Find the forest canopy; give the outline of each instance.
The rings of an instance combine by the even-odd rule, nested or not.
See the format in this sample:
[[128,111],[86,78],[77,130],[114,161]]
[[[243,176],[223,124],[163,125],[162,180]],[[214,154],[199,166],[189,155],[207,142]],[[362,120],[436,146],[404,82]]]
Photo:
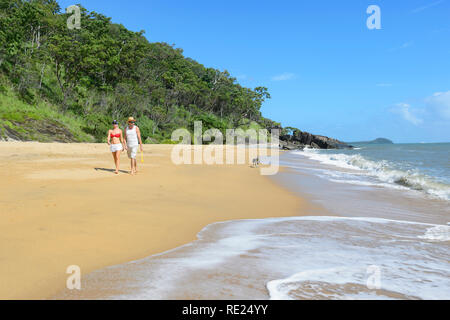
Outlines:
[[[185,57],[182,50],[166,43],[148,41],[143,32],[130,31],[120,24],[112,23],[110,18],[96,12],[90,12],[81,6],[81,29],[69,29],[66,22],[70,16],[55,0],[0,0],[0,96],[8,97],[8,107],[3,102],[0,114],[0,126],[9,130],[17,129],[29,119],[44,119],[50,115],[58,114],[58,120],[69,128],[78,140],[103,141],[113,118],[122,122],[131,115],[137,118],[144,138],[147,142],[159,143],[168,141],[173,130],[181,127],[192,131],[194,121],[203,120],[203,129],[216,128],[223,130],[230,128],[267,128],[280,127],[277,123],[262,117],[260,110],[262,103],[271,97],[266,87],[244,88],[228,72],[206,67],[190,58]],[[11,103],[16,97],[20,102]]]

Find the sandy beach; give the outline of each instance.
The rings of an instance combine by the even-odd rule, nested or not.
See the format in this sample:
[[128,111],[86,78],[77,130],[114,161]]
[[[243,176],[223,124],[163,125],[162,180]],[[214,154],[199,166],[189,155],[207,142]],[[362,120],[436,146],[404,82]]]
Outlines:
[[137,176],[128,175],[129,163],[126,154],[122,153],[121,172],[118,176],[113,173],[113,161],[106,144],[53,144],[2,142],[0,146],[0,268],[0,299],[47,299],[65,287],[67,277],[66,268],[71,265],[79,265],[82,275],[101,268],[142,258],[171,249],[194,240],[198,232],[208,224],[219,221],[300,215],[306,211],[310,216],[316,209],[307,202],[272,181],[247,165],[174,165],[170,157],[171,145],[145,145],[145,164],[139,164],[140,171]]

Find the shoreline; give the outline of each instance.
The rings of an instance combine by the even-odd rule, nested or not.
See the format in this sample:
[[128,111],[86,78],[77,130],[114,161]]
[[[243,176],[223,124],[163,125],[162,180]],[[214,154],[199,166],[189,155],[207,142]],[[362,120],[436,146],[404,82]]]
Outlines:
[[[0,264],[1,278],[0,299],[48,299],[64,289],[67,277],[66,268],[71,265],[80,265],[82,275],[107,267],[141,259],[170,250],[194,241],[201,230],[212,223],[233,220],[296,216],[306,212],[318,212],[317,207],[246,165],[191,165],[175,166],[170,160],[171,145],[144,145],[145,162],[140,173],[134,177],[124,173],[116,177],[108,170],[114,165],[105,144],[53,144],[10,142],[1,142],[0,146],[1,184],[6,191],[0,198],[0,211],[3,217],[0,226],[2,237]],[[122,154],[121,170],[128,169],[129,164],[126,155]]]

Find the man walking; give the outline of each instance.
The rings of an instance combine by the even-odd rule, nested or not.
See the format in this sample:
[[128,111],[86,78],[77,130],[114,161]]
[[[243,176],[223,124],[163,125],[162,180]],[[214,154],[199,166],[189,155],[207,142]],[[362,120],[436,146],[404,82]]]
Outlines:
[[132,116],[128,120],[128,125],[126,128],[124,138],[127,152],[128,156],[131,161],[131,174],[134,175],[137,173],[137,164],[136,157],[139,146],[142,153],[143,152],[143,148],[142,144],[141,135],[139,128],[135,125],[136,121]]

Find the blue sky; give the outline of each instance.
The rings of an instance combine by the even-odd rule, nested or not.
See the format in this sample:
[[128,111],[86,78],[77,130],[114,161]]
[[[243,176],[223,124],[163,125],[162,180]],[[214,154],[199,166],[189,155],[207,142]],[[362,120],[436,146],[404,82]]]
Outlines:
[[[122,1],[110,0],[59,0],[62,9],[79,2],[89,10],[97,11],[113,18],[113,22],[120,23],[134,31],[145,30],[149,42],[162,41],[183,49],[186,55],[207,66],[229,71],[243,85],[248,87],[267,86],[273,98],[263,105],[262,111],[264,116],[280,122],[285,126],[294,126],[302,130],[350,141],[386,137],[398,142],[450,142],[450,0],[355,0],[340,1],[324,0],[306,1],[296,0],[290,1],[240,0],[215,1],[193,0],[189,1],[137,0]],[[378,5],[381,10],[381,30],[369,30],[365,22],[369,16],[366,12],[368,5]]]

